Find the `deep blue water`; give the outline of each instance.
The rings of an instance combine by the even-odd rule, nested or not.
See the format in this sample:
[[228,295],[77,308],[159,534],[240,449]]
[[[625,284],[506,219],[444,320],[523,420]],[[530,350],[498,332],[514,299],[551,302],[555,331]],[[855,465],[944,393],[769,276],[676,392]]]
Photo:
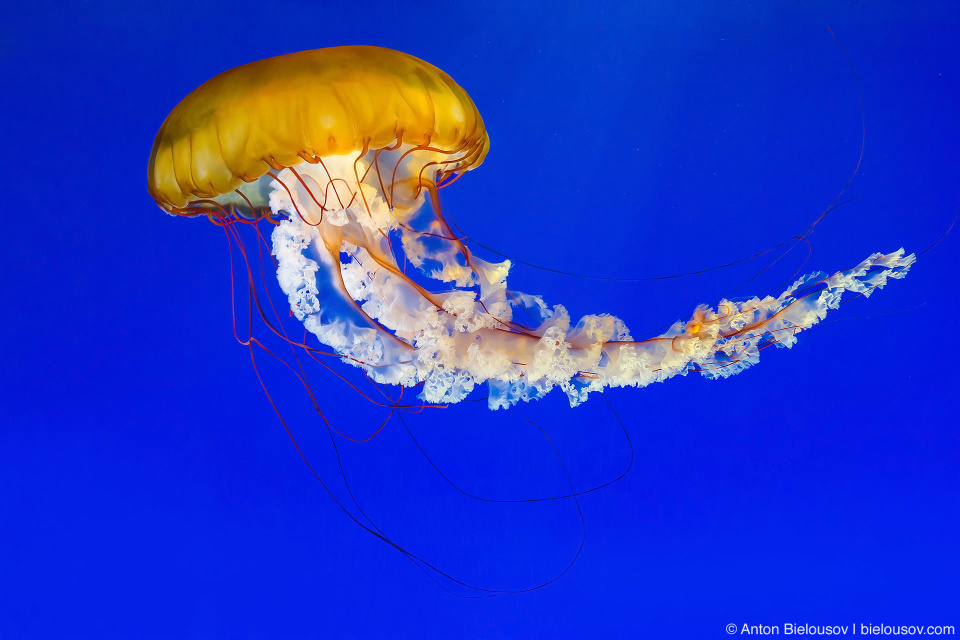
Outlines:
[[[550,10],[496,4],[324,3],[118,3],[5,7],[0,36],[6,229],[0,314],[0,638],[127,637],[551,637],[720,638],[727,624],[869,624],[960,625],[960,452],[957,348],[959,230],[921,258],[907,278],[835,312],[834,321],[801,334],[797,347],[764,351],[760,365],[728,381],[688,377],[607,394],[635,448],[635,465],[623,481],[580,498],[586,532],[583,553],[562,579],[531,593],[468,600],[450,595],[400,554],[351,523],[307,472],[261,391],[246,351],[231,336],[228,246],[212,224],[164,216],[145,192],[147,155],[162,118],[196,85],[233,66],[282,53],[341,44],[374,44],[406,51],[445,69],[474,99],[491,134],[491,152],[483,165],[443,192],[444,211],[477,241],[525,261],[561,270],[625,278],[683,273],[749,256],[801,233],[840,192],[857,165],[865,125],[864,159],[843,198],[856,198],[818,224],[804,271],[848,269],[874,251],[923,251],[947,229],[959,205],[960,16],[952,3],[558,4]],[[340,446],[345,472],[365,512],[397,541],[463,580],[484,587],[521,590],[561,573],[581,542],[581,522],[572,501],[517,505],[480,504],[455,492],[432,470],[395,419],[367,446]],[[620,473],[630,454],[617,421],[600,396],[573,410],[557,392],[541,402],[491,414],[479,402],[405,418],[406,423],[448,475],[468,491],[498,499],[563,493],[568,489],[556,458],[530,419],[551,435],[577,488],[592,486]],[[517,265],[510,284],[583,313],[615,312],[639,335],[662,327],[735,289],[770,263],[764,258],[694,277],[643,283],[590,281]],[[345,496],[331,445],[280,372],[266,372],[323,481]],[[337,423],[365,434],[384,414],[330,379],[316,379],[325,408]],[[737,294],[772,294],[801,267],[807,248],[802,244]],[[863,120],[854,75],[828,26],[846,49],[860,79]]]

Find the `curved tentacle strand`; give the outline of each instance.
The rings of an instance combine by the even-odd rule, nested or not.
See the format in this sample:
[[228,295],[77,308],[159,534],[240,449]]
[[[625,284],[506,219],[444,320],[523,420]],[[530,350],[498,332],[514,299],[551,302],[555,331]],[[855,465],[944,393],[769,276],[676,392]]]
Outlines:
[[[390,208],[376,181],[359,181],[356,167],[386,160],[369,152],[369,158],[350,155],[323,158],[324,169],[305,166],[296,177],[279,173],[269,199],[274,216],[285,218],[272,233],[281,286],[290,300],[291,310],[317,338],[379,382],[407,386],[424,385],[419,397],[430,404],[462,401],[478,384],[487,383],[491,409],[540,398],[556,386],[565,391],[572,406],[583,402],[590,393],[608,387],[645,385],[693,372],[712,378],[731,377],[758,362],[760,350],[772,346],[792,347],[798,333],[819,323],[848,293],[865,295],[906,274],[915,257],[900,250],[889,254],[874,254],[852,269],[825,276],[817,273],[800,278],[779,295],[736,301],[723,299],[714,307],[698,306],[690,320],[677,322],[660,336],[634,341],[622,320],[606,314],[584,316],[574,324],[563,306],[548,306],[540,297],[507,290],[510,262],[490,263],[477,259],[444,222],[434,182],[414,175],[420,184],[401,211]],[[408,181],[425,158],[404,165],[405,159],[435,153],[422,148],[400,149],[390,163],[393,180]],[[338,209],[327,200],[326,211],[319,212],[305,186],[312,182],[320,192],[343,188],[340,200],[351,205]],[[395,243],[405,259],[439,284],[433,291],[407,277],[399,267]],[[527,327],[513,320],[519,309],[540,321],[537,327]]]

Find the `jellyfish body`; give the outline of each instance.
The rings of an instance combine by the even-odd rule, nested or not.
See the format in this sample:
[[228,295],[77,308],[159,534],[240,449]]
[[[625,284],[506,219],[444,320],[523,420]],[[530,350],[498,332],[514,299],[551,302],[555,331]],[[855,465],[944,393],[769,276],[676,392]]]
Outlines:
[[[315,338],[377,382],[420,388],[420,397],[428,403],[453,403],[464,399],[478,384],[487,383],[491,409],[539,398],[559,386],[576,406],[592,392],[611,386],[641,386],[694,371],[713,379],[733,375],[756,363],[763,347],[794,345],[797,333],[816,324],[840,304],[846,292],[865,295],[906,274],[915,257],[900,251],[870,256],[854,268],[829,275],[815,274],[801,278],[779,295],[698,306],[689,319],[679,321],[661,336],[635,341],[623,321],[608,314],[588,315],[574,323],[564,308],[507,288],[510,261],[488,262],[476,257],[449,227],[440,209],[438,189],[482,162],[490,145],[482,119],[466,92],[438,68],[405,54],[375,47],[337,47],[273,58],[228,71],[198,88],[171,113],[158,134],[150,159],[148,189],[161,208],[178,216],[206,215],[215,221],[268,220],[274,224],[271,240],[279,282],[293,314]],[[407,271],[416,267],[432,285],[422,284]]]

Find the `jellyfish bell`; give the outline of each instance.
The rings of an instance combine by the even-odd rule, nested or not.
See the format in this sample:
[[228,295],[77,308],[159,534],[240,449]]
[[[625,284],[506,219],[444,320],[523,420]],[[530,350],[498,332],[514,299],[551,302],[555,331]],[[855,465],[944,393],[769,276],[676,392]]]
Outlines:
[[380,47],[346,46],[294,53],[247,64],[218,75],[193,91],[167,116],[156,137],[148,169],[148,192],[161,207],[170,212],[191,214],[190,204],[208,198],[222,205],[252,205],[259,213],[270,213],[265,195],[269,191],[271,171],[319,161],[323,157],[380,151],[381,161],[404,159],[403,164],[388,183],[395,198],[417,191],[418,173],[433,164],[443,176],[480,165],[490,145],[481,117],[467,95],[446,73],[412,56]]
[[[212,78],[189,95],[167,116],[154,141],[148,169],[148,192],[163,210],[175,216],[204,216],[231,232],[241,225],[271,228],[269,241],[258,234],[257,245],[269,245],[271,269],[293,315],[312,339],[299,339],[279,328],[283,316],[258,298],[255,306],[273,333],[310,357],[326,353],[360,369],[374,383],[414,390],[422,404],[444,405],[464,401],[478,385],[486,385],[488,407],[498,409],[540,398],[559,387],[574,406],[606,387],[642,386],[692,372],[711,378],[727,378],[757,363],[764,347],[792,347],[798,334],[819,322],[849,294],[868,296],[891,280],[905,276],[915,257],[900,251],[870,255],[851,270],[804,276],[776,295],[702,305],[657,337],[635,340],[623,320],[601,312],[573,321],[565,308],[507,287],[511,261],[491,262],[477,257],[445,220],[438,191],[483,162],[490,144],[480,113],[466,92],[441,70],[412,56],[380,47],[352,46],[300,52],[247,64]],[[289,366],[310,390],[298,362]],[[255,296],[255,279],[251,274],[248,285]]]

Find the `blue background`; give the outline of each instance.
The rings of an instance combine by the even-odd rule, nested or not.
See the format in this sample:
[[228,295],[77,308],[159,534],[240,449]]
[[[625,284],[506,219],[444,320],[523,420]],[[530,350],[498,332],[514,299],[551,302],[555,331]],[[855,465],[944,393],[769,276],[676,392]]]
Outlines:
[[[224,69],[285,52],[343,44],[376,44],[406,51],[442,67],[470,93],[486,121],[493,145],[485,164],[443,192],[445,212],[476,240],[522,260],[578,273],[630,277],[683,273],[748,256],[801,232],[844,186],[858,161],[861,121],[855,77],[826,26],[832,27],[858,69],[864,103],[866,142],[862,166],[846,195],[857,197],[818,225],[805,271],[849,268],[874,251],[923,250],[946,230],[957,209],[960,20],[952,3],[656,3],[622,7],[585,2],[516,9],[494,3],[159,3],[7,4],[0,27],[4,224],[0,318],[0,638],[95,637],[726,637],[725,624],[958,624],[960,510],[957,231],[919,261],[907,278],[834,314],[836,321],[802,334],[796,348],[765,351],[759,366],[725,382],[689,377],[608,394],[635,446],[635,466],[622,482],[581,498],[587,538],[581,557],[561,580],[531,593],[469,600],[448,594],[398,553],[351,523],[309,475],[260,390],[246,351],[231,336],[228,252],[221,232],[203,220],[173,219],[157,209],[144,188],[152,139],[166,114],[193,88]],[[482,504],[459,495],[440,479],[395,420],[367,446],[340,446],[346,474],[365,512],[400,543],[464,580],[483,587],[523,589],[562,572],[580,542],[581,526],[574,503]],[[492,414],[479,402],[405,418],[430,456],[465,490],[498,499],[564,493],[563,470],[530,419],[551,435],[578,489],[620,474],[630,456],[621,431],[602,397],[573,410],[557,392],[539,403]],[[764,259],[690,278],[642,283],[589,281],[516,266],[510,284],[581,313],[615,312],[640,336],[728,293],[767,264]],[[342,499],[345,495],[328,438],[283,373],[268,370],[268,381],[321,476]],[[385,416],[327,375],[314,380],[332,420],[355,435],[369,432]],[[802,245],[739,294],[774,294],[802,263]]]

